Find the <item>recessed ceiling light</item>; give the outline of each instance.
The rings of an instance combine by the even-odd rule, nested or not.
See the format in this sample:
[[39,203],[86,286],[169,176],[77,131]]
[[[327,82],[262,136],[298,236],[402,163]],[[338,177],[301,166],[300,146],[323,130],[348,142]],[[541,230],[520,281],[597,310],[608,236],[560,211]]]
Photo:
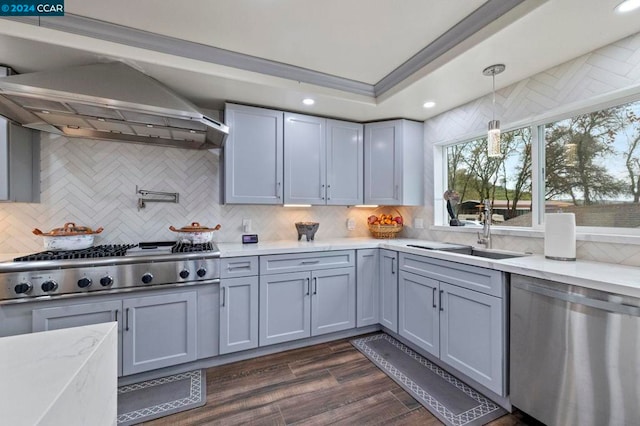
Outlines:
[[625,0],[617,6],[616,5],[615,11],[619,13],[624,13],[629,12],[636,9],[640,7],[640,0]]
[[437,104],[433,101],[428,101],[423,104],[424,109],[425,108],[432,108]]
[[309,106],[314,104],[315,103],[314,99],[308,98],[303,99],[303,104]]
[[41,113],[45,114],[49,114],[51,112],[47,110],[41,110]]

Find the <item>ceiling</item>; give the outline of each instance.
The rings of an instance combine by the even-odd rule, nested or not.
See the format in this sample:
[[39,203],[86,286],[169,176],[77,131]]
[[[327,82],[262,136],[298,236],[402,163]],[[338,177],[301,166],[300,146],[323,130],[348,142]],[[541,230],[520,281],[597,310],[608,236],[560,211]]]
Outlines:
[[[610,43],[640,31],[640,9],[622,16],[613,11],[620,0],[401,0],[232,0],[171,2],[115,0],[65,0],[65,17],[2,20],[0,31],[0,61],[21,73],[115,60],[124,61],[164,83],[202,107],[221,110],[225,100],[360,121],[401,117],[423,120],[487,94],[491,92],[491,80],[481,74],[484,68],[495,63],[506,63],[506,71],[495,78],[498,89]],[[305,107],[300,101],[309,96],[317,103]],[[422,108],[425,101],[435,101],[435,108]]]

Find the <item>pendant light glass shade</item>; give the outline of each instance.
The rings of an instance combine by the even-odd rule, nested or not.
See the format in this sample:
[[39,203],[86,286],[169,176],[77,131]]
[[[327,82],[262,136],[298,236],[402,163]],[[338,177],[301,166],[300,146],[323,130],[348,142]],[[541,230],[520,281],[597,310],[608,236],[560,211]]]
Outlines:
[[492,120],[488,122],[487,147],[487,153],[488,157],[502,157],[501,141],[500,121],[495,119],[495,75],[503,72],[506,68],[504,64],[497,64],[488,67],[483,70],[483,75],[492,77],[493,87],[493,101]]
[[500,124],[499,120],[490,120],[488,127],[488,140],[487,153],[488,157],[502,157],[501,146],[501,139]]

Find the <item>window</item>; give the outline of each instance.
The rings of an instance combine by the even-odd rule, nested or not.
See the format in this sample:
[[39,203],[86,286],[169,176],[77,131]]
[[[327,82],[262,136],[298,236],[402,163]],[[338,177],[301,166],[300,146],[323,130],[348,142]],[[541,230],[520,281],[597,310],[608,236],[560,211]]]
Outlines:
[[545,166],[545,212],[561,211],[575,213],[577,226],[628,228],[640,228],[640,101],[576,116],[544,125]]
[[492,201],[493,221],[496,225],[505,226],[532,227],[532,151],[531,147],[532,141],[531,129],[527,127],[502,133],[502,157],[487,157],[487,137],[449,146],[446,149],[448,188],[458,193],[459,199],[452,208],[457,219],[466,225],[479,225],[484,219],[481,215],[481,203],[485,198]]

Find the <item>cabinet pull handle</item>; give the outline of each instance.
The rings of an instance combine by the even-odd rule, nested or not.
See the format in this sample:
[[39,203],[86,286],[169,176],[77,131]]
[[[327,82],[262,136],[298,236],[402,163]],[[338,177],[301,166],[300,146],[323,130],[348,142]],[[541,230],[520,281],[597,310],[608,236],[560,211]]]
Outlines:
[[396,184],[395,187],[394,195],[394,199],[398,200],[398,195],[399,185]]
[[129,312],[130,308],[126,308],[126,310],[125,314],[126,320],[125,331],[129,331]]
[[439,293],[439,304],[440,308],[439,309],[440,311],[444,311],[442,301],[442,296],[444,291],[442,290],[440,290]]
[[307,285],[307,289],[306,293],[307,297],[310,293],[310,279],[308,278],[306,278]]
[[281,198],[280,193],[281,182],[277,182],[276,187],[276,196],[279,200]]
[[320,262],[320,260],[314,260],[310,261],[302,261],[301,264],[304,265],[309,265],[316,264]]
[[391,273],[394,274],[395,274],[395,262],[396,258],[394,257],[392,258],[391,269]]
[[313,294],[316,295],[317,293],[317,277],[312,278],[314,279],[314,290]]
[[331,185],[329,185],[331,184],[327,185],[327,200],[331,200],[331,192],[330,194]]
[[228,265],[227,268],[228,271],[243,269],[250,269],[250,265],[248,262],[247,264],[243,264],[238,266],[234,266]]
[[432,295],[432,307],[434,308],[438,307],[436,305],[435,296],[436,298],[436,289],[435,287],[431,290],[433,290]]
[[119,311],[117,308],[115,311],[114,319],[115,317],[114,321],[117,322],[118,320],[118,315]]
[[321,199],[323,200],[325,199],[326,189],[325,191],[325,186],[323,183],[321,186]]
[[221,288],[223,292],[222,297],[222,307],[226,306],[225,305],[226,295],[226,287],[222,286]]

